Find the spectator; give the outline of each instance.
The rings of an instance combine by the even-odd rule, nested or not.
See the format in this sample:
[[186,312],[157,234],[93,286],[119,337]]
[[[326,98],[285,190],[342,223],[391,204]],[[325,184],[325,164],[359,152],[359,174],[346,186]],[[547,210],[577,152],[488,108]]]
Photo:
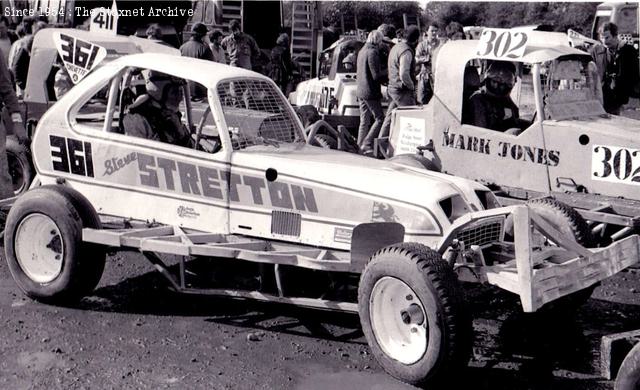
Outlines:
[[260,51],[256,42],[250,35],[241,32],[239,20],[233,20],[229,23],[229,27],[231,34],[223,39],[221,43],[222,47],[226,49],[230,60],[230,65],[247,69],[252,70],[252,58],[256,58],[260,55]]
[[10,64],[11,71],[14,77],[18,92],[18,96],[22,96],[22,92],[26,86],[27,76],[30,60],[30,54],[33,42],[33,35],[37,27],[34,19],[29,17],[23,18],[22,25],[24,30],[25,36],[14,43],[16,45]]
[[16,35],[12,32],[8,30],[9,24],[9,19],[5,16],[0,16],[0,53],[2,54],[2,58],[7,59],[9,58],[9,53],[11,49],[13,43],[18,39]]
[[590,52],[598,68],[599,75],[602,82],[602,87],[604,108],[609,114],[619,115],[621,107],[628,102],[639,77],[638,66],[638,58],[634,48],[630,45],[628,45],[618,39],[618,28],[616,24],[612,23],[606,23],[599,29],[599,36],[602,43],[593,46]]
[[382,70],[385,74],[387,71],[387,62],[389,53],[394,45],[393,39],[395,36],[396,30],[394,26],[389,24],[382,24],[378,27],[377,31],[381,32],[383,36],[383,39],[379,46],[380,46],[380,57]]
[[[13,128],[13,132],[17,136],[20,143],[27,143],[27,135],[23,125],[23,121],[20,112],[20,107],[11,81],[9,72],[5,62],[0,60],[0,100],[4,106],[3,110],[9,111]],[[4,123],[0,123],[0,199],[4,199],[13,196],[13,183],[9,172],[6,147],[6,128]]]
[[331,23],[323,29],[322,34],[322,44],[323,42],[322,49],[323,51],[331,46],[335,42],[339,39],[339,33],[337,27],[335,23]]
[[509,95],[516,82],[516,69],[512,62],[496,61],[491,63],[485,73],[483,84],[479,90],[472,94],[463,111],[463,122],[483,128],[517,134],[529,124],[519,118],[519,110]]
[[447,39],[452,40],[459,40],[466,39],[466,38],[463,26],[460,23],[453,21],[446,26],[445,31]]
[[276,46],[272,49],[270,59],[271,61],[269,69],[269,76],[279,87],[284,94],[287,94],[287,89],[292,73],[292,63],[289,48],[289,38],[287,34],[283,32],[277,39]]
[[22,24],[18,24],[15,30],[18,39],[13,43],[10,49],[7,60],[7,67],[8,65],[10,71],[11,62],[12,63],[19,46],[20,46],[19,41],[25,36],[25,32],[24,28]]
[[213,54],[213,60],[219,63],[226,64],[226,57],[225,52],[221,45],[222,39],[223,39],[223,35],[221,31],[216,29],[210,33],[210,48]]
[[[213,55],[208,45],[203,40],[207,33],[207,27],[201,23],[196,23],[191,27],[192,35],[190,39],[179,48],[182,56],[190,57],[198,59],[213,61]],[[192,82],[190,85],[190,92],[192,100],[200,100],[206,97],[207,90],[201,85]]]
[[54,78],[54,91],[56,100],[58,100],[71,89],[74,85],[70,77],[60,56],[58,56],[54,65],[57,69]]
[[180,47],[180,51],[182,56],[190,57],[200,59],[213,61],[213,55],[208,45],[203,40],[208,31],[206,26],[202,23],[197,23],[193,25],[191,30],[192,34],[191,38]]
[[417,95],[417,102],[420,104],[427,104],[433,95],[433,70],[435,63],[435,54],[440,42],[438,38],[439,28],[438,24],[432,23],[425,32],[425,38],[418,46],[416,50],[416,64],[421,66],[421,68],[418,76]]
[[160,27],[157,23],[154,23],[149,25],[146,31],[146,33],[147,39],[152,40],[156,42],[160,43],[164,42],[162,40],[163,35],[162,31]]
[[[383,39],[382,32],[375,30],[368,34],[367,40],[364,47],[359,51],[357,59],[357,87],[356,96],[359,100],[360,116],[360,122],[357,141],[359,147],[362,154],[367,155],[374,153],[372,147],[374,138],[377,137],[384,120],[384,115],[381,103],[382,99],[381,85],[387,81],[387,76],[381,65],[380,49]],[[371,117],[373,116],[374,122],[371,126]]]
[[391,100],[380,132],[380,137],[387,137],[389,133],[393,109],[400,107],[415,105],[415,86],[416,82],[414,69],[416,65],[415,60],[415,50],[420,36],[420,32],[417,26],[411,25],[404,32],[405,38],[398,42],[392,49],[389,55],[388,64],[388,77],[389,79],[387,91]]

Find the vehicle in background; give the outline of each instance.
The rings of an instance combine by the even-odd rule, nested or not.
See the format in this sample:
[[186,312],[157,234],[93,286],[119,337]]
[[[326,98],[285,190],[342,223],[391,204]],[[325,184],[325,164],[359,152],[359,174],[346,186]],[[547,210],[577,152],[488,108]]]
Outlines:
[[[504,203],[519,202],[550,194],[576,208],[590,223],[590,231],[603,243],[614,241],[633,233],[640,227],[640,141],[640,121],[605,113],[601,103],[602,95],[595,67],[590,55],[565,44],[553,44],[548,32],[490,29],[485,29],[481,41],[450,41],[441,47],[437,61],[435,77],[435,97],[424,107],[404,107],[395,111],[389,139],[377,139],[379,154],[413,166],[420,166],[479,181],[496,190]],[[515,134],[479,127],[463,121],[469,98],[480,86],[481,71],[489,61],[508,61],[516,64],[519,71],[516,84],[510,95],[519,109],[522,126]],[[524,65],[531,66],[531,75],[523,74]]]
[[[318,77],[298,83],[295,91],[289,95],[289,102],[296,106],[313,106],[317,111],[321,119],[335,128],[343,124],[353,135],[357,130],[360,117],[359,106],[356,96],[357,83],[356,78],[357,55],[360,49],[364,46],[364,42],[355,35],[343,35],[339,40],[323,51],[321,56]],[[389,105],[385,87],[383,87],[383,110]]]

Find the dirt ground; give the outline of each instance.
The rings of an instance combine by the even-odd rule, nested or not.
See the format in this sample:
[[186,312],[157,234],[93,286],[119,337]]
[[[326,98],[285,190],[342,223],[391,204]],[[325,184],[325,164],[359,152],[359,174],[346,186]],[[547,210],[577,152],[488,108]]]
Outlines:
[[[25,297],[13,283],[4,258],[0,263],[0,389],[59,389],[92,388],[119,389],[142,388],[235,389],[412,389],[386,375],[371,355],[360,329],[357,316],[291,308],[287,306],[215,298],[173,295],[166,290],[164,280],[140,254],[123,252],[109,256],[104,276],[95,292],[73,307],[58,307],[37,303]],[[476,389],[611,389],[613,384],[599,377],[599,343],[602,335],[640,328],[640,269],[622,273],[602,284],[575,316],[524,315],[519,313],[518,304],[512,295],[497,292],[493,288],[466,286],[466,292],[473,311],[475,336],[472,361],[457,379],[464,378]]]

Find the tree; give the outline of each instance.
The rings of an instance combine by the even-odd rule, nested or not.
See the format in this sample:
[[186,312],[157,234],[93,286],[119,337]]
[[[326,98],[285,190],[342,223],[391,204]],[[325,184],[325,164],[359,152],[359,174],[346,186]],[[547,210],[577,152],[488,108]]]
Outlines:
[[419,16],[421,12],[420,8],[417,2],[413,1],[401,1],[397,2],[385,1],[337,1],[333,2],[322,2],[323,16],[324,22],[328,24],[333,23],[339,27],[343,19],[346,31],[355,28],[355,21],[357,21],[357,28],[369,31],[374,29],[383,23],[388,23],[392,24],[397,28],[404,28],[403,13],[412,16]]

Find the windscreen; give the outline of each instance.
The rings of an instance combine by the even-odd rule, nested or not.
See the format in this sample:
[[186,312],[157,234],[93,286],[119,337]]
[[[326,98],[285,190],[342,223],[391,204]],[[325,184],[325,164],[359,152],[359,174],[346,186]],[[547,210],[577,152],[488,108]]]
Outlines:
[[602,93],[597,70],[594,63],[586,59],[560,59],[543,64],[541,69],[545,106],[545,113],[546,119],[561,120],[561,119],[578,118],[604,114],[605,112],[602,106]]

